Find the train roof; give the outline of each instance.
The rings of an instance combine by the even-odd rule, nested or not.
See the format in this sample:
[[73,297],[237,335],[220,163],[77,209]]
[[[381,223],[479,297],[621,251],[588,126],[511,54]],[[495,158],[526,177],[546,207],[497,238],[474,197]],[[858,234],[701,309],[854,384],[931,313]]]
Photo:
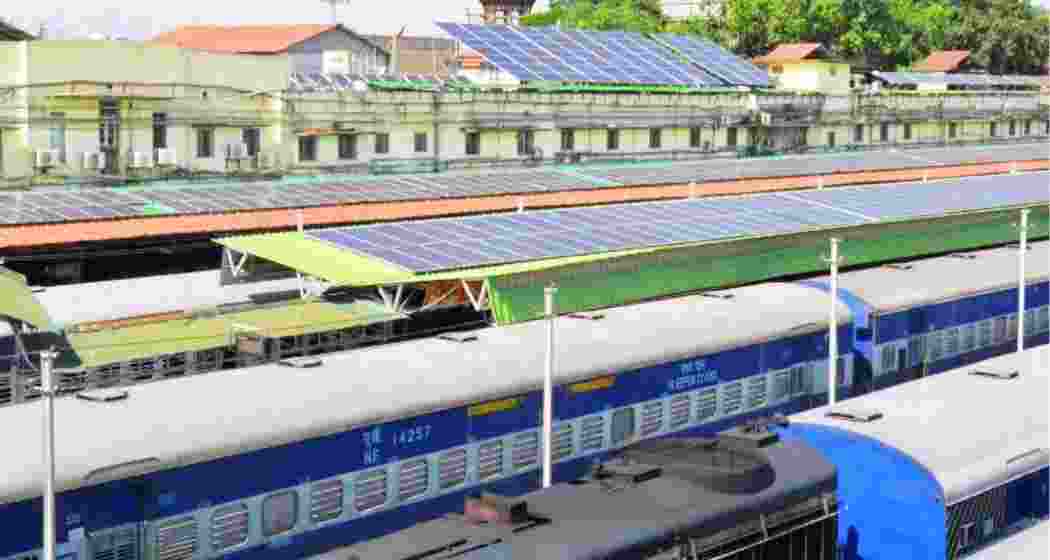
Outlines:
[[[94,469],[151,456],[158,459],[155,470],[283,444],[371,423],[541,388],[544,368],[545,323],[534,322],[480,330],[474,342],[455,342],[436,337],[324,355],[321,367],[300,369],[271,364],[128,387],[129,398],[105,406],[69,397],[56,401],[58,485],[63,489],[84,485],[83,478]],[[827,329],[828,295],[814,288],[792,284],[773,283],[735,289],[731,299],[692,296],[609,309],[601,320],[562,317],[557,320],[556,380],[564,382],[681,359],[772,338]],[[15,430],[8,435],[0,481],[0,503],[38,494],[38,461],[42,454],[38,430]],[[0,426],[38,426],[39,408],[30,404],[0,408]],[[848,308],[839,302],[839,321],[850,320]]]
[[1050,550],[1050,521],[1044,518],[1018,531],[986,545],[967,556],[967,560],[1045,560]]
[[[1019,354],[1013,353],[896,386],[795,415],[791,422],[831,426],[874,439],[909,456],[933,475],[941,486],[946,504],[950,505],[1003,483],[1016,476],[1048,463],[1046,444],[1048,437],[1047,400],[1050,365],[1050,346],[1044,345]],[[828,417],[832,410],[842,412],[880,412],[883,416],[867,423]],[[1018,372],[1017,377],[1006,379],[974,372],[995,373]]]
[[175,312],[200,307],[249,302],[253,295],[298,290],[298,282],[295,278],[226,285],[220,285],[220,269],[204,271],[65,285],[34,289],[36,298],[44,305],[54,322],[61,326],[87,322],[104,321],[154,314]]
[[[885,312],[959,297],[967,294],[983,292],[1017,286],[1017,248],[1000,247],[964,253],[976,257],[972,259],[948,255],[909,262],[910,268],[904,269],[884,266],[841,273],[839,279],[839,287],[849,291],[879,311]],[[1035,242],[1027,253],[1026,264],[1027,282],[1046,280],[1050,274],[1050,242]],[[848,256],[848,242],[843,248]]]
[[526,528],[475,525],[460,515],[450,515],[320,557],[329,560],[404,559],[451,545],[449,558],[459,549],[465,559],[521,558],[570,559],[608,558],[645,545],[664,542],[685,531],[695,538],[711,537],[720,532],[757,522],[759,514],[772,514],[835,491],[837,470],[819,452],[800,441],[784,441],[751,450],[768,471],[754,476],[770,478],[746,490],[721,488],[704,477],[708,460],[725,466],[725,459],[709,458],[692,445],[696,440],[674,438],[644,443],[624,454],[632,459],[632,472],[642,472],[655,466],[663,469],[659,476],[636,484],[614,479],[596,480],[592,477],[539,490],[523,496],[530,515],[548,521]]

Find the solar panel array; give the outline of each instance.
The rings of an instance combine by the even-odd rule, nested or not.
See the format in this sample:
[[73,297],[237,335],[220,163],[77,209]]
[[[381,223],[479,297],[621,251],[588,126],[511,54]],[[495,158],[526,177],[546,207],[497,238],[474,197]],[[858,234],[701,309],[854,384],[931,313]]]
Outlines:
[[890,72],[874,71],[873,75],[892,85],[947,85],[969,87],[987,87],[992,88],[1025,86],[1035,88],[1041,87],[1043,76],[1009,75],[967,74],[951,74],[912,72]]
[[780,193],[713,199],[696,199],[598,207],[590,207],[325,229],[308,232],[310,237],[359,254],[371,256],[418,273],[699,242],[794,233],[811,230],[942,215],[952,213],[1050,202],[1046,173],[1003,177],[974,177],[919,187],[888,186]]
[[655,36],[658,40],[668,45],[696,65],[701,66],[728,83],[766,87],[771,85],[768,73],[745,59],[737,56],[710,41],[701,38],[669,33],[662,33]]
[[374,176],[336,176],[261,182],[142,187],[131,189],[103,188],[60,189],[50,188],[26,192],[0,192],[0,224],[26,224],[83,221],[156,215],[197,214],[272,208],[296,208],[342,204],[452,198],[596,189],[631,185],[676,184],[754,177],[781,177],[856,170],[901,169],[979,161],[983,162],[1048,159],[1048,144],[1038,143],[898,151],[878,151],[752,160],[719,159],[694,162],[658,163],[635,165],[596,165],[580,167],[549,167],[545,169]]
[[747,64],[721,49],[712,49],[702,45],[694,49],[696,56],[683,58],[665,44],[651,39],[640,33],[627,32],[563,31],[552,28],[533,28],[521,29],[504,25],[478,25],[451,23],[436,23],[440,28],[481,55],[493,65],[522,81],[553,81],[628,84],[679,85],[706,87],[737,85],[768,85],[768,77],[759,84],[753,72],[740,71]]

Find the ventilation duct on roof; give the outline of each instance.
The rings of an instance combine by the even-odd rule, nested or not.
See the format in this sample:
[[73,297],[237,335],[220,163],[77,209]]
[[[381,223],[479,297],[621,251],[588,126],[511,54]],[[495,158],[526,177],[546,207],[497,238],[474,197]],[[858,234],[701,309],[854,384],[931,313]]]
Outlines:
[[703,292],[701,295],[704,297],[708,298],[724,300],[729,300],[734,298],[736,296],[731,292]]
[[950,257],[965,260],[975,260],[977,257],[977,255],[970,253],[953,253],[949,255]]
[[128,391],[120,389],[97,389],[99,390],[83,391],[76,393],[76,398],[93,402],[106,403],[127,399],[129,395]]
[[903,263],[890,263],[883,266],[893,270],[902,271],[908,271],[913,269],[915,265]]
[[883,412],[874,409],[852,408],[845,409],[835,409],[827,412],[826,416],[830,418],[838,419],[861,423],[868,423],[883,418]]
[[576,319],[595,321],[600,320],[605,318],[605,314],[598,312],[581,312],[579,313],[570,313],[565,317]]
[[980,369],[969,372],[972,375],[983,376],[1003,380],[1008,380],[1017,378],[1019,376],[1019,372],[1015,370],[1011,371],[1000,371],[984,369]]
[[[1004,248],[1011,249],[1017,249],[1019,248],[1019,244],[1018,242],[1014,242],[1006,245]],[[1030,251],[1033,247],[1032,248],[1032,244],[1028,243],[1026,245],[1026,250]]]
[[283,366],[301,369],[311,368],[320,366],[324,363],[321,358],[314,356],[305,356],[303,357],[286,358],[278,361],[278,364]]

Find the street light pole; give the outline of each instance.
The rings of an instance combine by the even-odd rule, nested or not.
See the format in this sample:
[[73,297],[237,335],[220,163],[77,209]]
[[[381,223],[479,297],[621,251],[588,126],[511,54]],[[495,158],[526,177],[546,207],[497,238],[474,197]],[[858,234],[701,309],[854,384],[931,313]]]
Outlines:
[[1025,302],[1026,277],[1025,263],[1027,248],[1027,231],[1028,225],[1029,209],[1022,209],[1019,227],[1019,247],[1018,266],[1019,270],[1018,283],[1018,306],[1017,337],[1017,352],[1020,353],[1024,351],[1024,324]]
[[55,461],[54,428],[54,399],[55,395],[52,372],[53,360],[57,354],[51,349],[40,352],[41,364],[41,385],[40,390],[42,397],[44,417],[44,461],[46,469],[46,475],[43,499],[43,560],[55,560]]
[[558,288],[552,284],[544,288],[545,302],[545,313],[547,324],[546,358],[545,369],[543,403],[543,488],[550,488],[552,473],[552,451],[553,391],[554,347],[555,324],[554,297]]
[[829,319],[829,348],[828,367],[829,405],[835,405],[837,398],[837,374],[836,370],[838,349],[837,330],[837,303],[838,281],[839,249],[840,240],[836,238],[830,238],[830,255],[827,260],[830,265],[830,296]]

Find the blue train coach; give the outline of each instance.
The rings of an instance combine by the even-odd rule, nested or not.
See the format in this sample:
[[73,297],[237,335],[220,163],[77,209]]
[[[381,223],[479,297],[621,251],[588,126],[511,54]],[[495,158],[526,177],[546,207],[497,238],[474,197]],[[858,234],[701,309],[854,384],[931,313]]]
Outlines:
[[[1014,246],[954,254],[844,273],[840,276],[839,297],[852,308],[855,322],[854,389],[859,392],[890,386],[904,381],[947,370],[1008,352],[1016,348],[1018,296],[1018,249]],[[1024,333],[1026,347],[1047,344],[1050,333],[1050,241],[1030,244],[1026,259],[1026,291]],[[827,278],[802,282],[828,290]]]
[[[103,403],[77,397],[56,401],[57,533],[60,553],[65,559],[181,560],[300,557],[381,535],[461,508],[466,493],[482,489],[515,496],[538,487],[545,324],[537,322],[419,340],[130,387],[126,399]],[[813,405],[826,391],[828,295],[798,284],[770,284],[610,309],[603,314],[558,318],[554,433],[555,481],[575,480],[614,451],[639,440],[677,434],[714,432],[754,416],[794,412]],[[8,431],[0,481],[0,560],[35,558],[41,546],[39,408],[23,405],[0,409],[0,425],[20,427]],[[839,304],[841,391],[851,383],[850,309]]]
[[1050,350],[1046,345],[1020,353],[1013,353],[793,416],[790,426],[779,430],[783,439],[799,439],[823,452],[837,466],[839,474],[839,544],[846,560],[942,560],[962,557],[1019,529],[1046,520],[1050,506],[1047,402]]

